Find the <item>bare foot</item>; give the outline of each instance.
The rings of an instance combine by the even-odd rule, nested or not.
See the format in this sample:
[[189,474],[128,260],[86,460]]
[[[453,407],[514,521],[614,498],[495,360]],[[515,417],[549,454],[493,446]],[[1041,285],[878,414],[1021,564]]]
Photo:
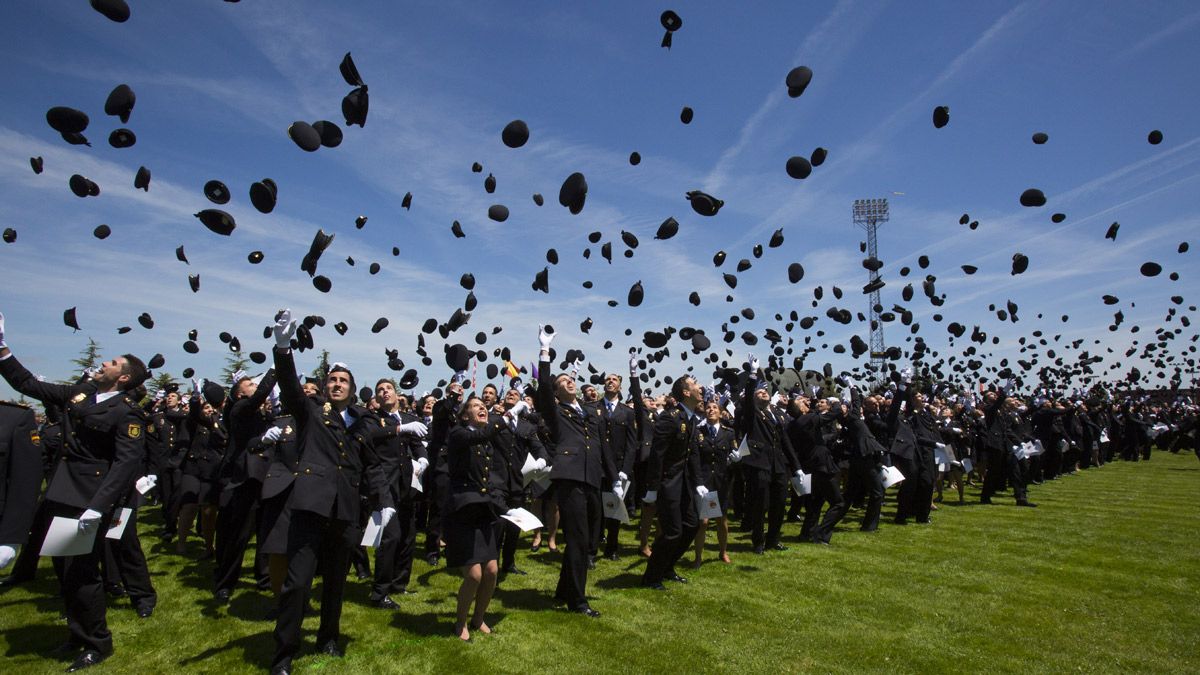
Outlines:
[[643,546],[640,551],[640,555],[647,558],[651,557],[652,551],[649,546]]
[[730,564],[731,562],[729,555],[726,553],[721,553],[720,558],[721,562],[725,564]]
[[456,637],[463,641],[470,641],[471,637],[466,625],[456,625],[453,631]]
[[484,634],[490,634],[493,632],[488,625],[484,622],[479,623],[470,627]]

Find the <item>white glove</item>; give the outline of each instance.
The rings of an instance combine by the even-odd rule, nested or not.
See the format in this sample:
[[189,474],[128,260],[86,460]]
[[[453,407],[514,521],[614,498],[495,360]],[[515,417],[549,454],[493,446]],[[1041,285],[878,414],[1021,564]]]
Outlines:
[[805,475],[803,470],[801,469],[797,469],[799,470],[796,470],[794,475],[799,478],[799,477],[803,477]]
[[292,321],[290,309],[283,309],[280,312],[273,326],[273,332],[276,343],[276,347],[282,350],[290,348],[291,340],[296,330],[296,323]]
[[612,491],[617,497],[619,499],[623,500],[625,495],[624,490],[622,486],[622,482],[618,480],[613,483],[612,487]]
[[729,453],[728,460],[731,464],[732,463],[740,461],[741,457],[737,450],[734,450]]
[[0,312],[0,348],[3,348],[7,346],[4,339],[4,316],[2,312]]
[[752,353],[748,355],[748,363],[751,374],[756,373],[760,370],[760,365],[758,359]]
[[202,380],[199,378],[192,378],[193,389],[193,393],[198,394],[201,392],[201,384]]
[[157,483],[157,475],[155,474],[149,474],[145,477],[148,479],[153,483]]
[[518,419],[522,414],[527,413],[530,409],[530,407],[526,401],[522,400],[512,406],[505,414],[514,420]]
[[539,458],[535,460],[535,465],[536,470],[547,472],[550,470],[545,459],[543,458]]
[[546,333],[544,325],[539,325],[539,334],[538,336],[540,348],[540,352],[544,355],[548,356],[551,344],[554,337],[553,333]]
[[98,525],[102,518],[102,514],[92,509],[88,509],[83,512],[79,519],[79,529],[81,532],[85,532],[94,526]]
[[618,478],[620,481],[627,482],[629,479],[626,473],[622,471],[618,473]]
[[386,528],[387,524],[396,516],[396,509],[391,507],[386,507],[380,510],[380,515],[381,529]]
[[398,425],[397,432],[401,434],[410,434],[419,439],[424,438],[428,433],[428,428],[423,422],[415,421]]
[[[14,546],[6,545],[0,545],[0,569],[3,569],[9,566],[14,560],[16,558],[17,552]],[[2,322],[2,316],[0,316],[0,322]]]
[[911,383],[913,376],[913,369],[910,367],[906,367],[900,371],[901,381],[907,384]]
[[657,491],[647,491],[643,500],[643,504],[655,504],[657,499]]
[[629,369],[631,380],[637,376],[638,366],[638,360],[636,352],[631,350],[629,358]]
[[231,386],[236,386],[239,381],[248,375],[244,370],[240,369],[232,374],[231,381]]
[[261,440],[263,443],[272,444],[278,441],[283,432],[282,428],[274,426],[261,435]]
[[154,401],[157,402],[162,401],[166,396],[166,392],[164,389],[160,389],[154,396]]
[[697,494],[702,498],[703,498],[710,492],[704,485],[700,485],[696,487]]
[[149,475],[139,478],[135,483],[135,488],[139,493],[144,495],[154,488],[157,480],[156,476]]
[[417,477],[421,477],[428,467],[429,463],[427,458],[422,457],[416,460],[416,465],[415,469]]

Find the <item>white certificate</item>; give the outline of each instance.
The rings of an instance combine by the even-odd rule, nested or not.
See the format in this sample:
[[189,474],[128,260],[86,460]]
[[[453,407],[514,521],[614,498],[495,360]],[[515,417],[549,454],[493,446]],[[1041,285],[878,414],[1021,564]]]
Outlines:
[[55,516],[47,532],[40,552],[41,556],[52,556],[67,557],[89,554],[92,550],[95,542],[96,528],[92,527],[82,532],[79,528],[79,520]]

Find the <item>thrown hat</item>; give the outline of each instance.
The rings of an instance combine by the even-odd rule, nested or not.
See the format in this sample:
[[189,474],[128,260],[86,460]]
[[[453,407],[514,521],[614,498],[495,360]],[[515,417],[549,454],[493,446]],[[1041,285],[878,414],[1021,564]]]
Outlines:
[[935,128],[939,129],[944,127],[949,121],[949,108],[946,106],[938,106],[934,109],[932,117]]
[[224,211],[216,209],[205,209],[194,215],[211,231],[219,235],[226,236],[230,236],[236,227],[236,223],[233,217],[228,213]]
[[789,71],[785,78],[785,83],[789,97],[796,98],[802,95],[807,87],[810,83],[813,76],[813,72],[808,66],[798,66]]
[[523,121],[518,119],[512,121],[506,125],[502,131],[502,141],[507,147],[516,149],[525,145],[529,138],[529,130],[527,124]]

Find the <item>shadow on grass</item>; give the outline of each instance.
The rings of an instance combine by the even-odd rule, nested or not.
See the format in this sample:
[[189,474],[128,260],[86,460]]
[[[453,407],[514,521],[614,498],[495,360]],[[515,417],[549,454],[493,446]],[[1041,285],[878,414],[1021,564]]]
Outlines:
[[0,635],[7,642],[8,648],[4,655],[8,657],[14,657],[28,655],[45,656],[51,652],[69,636],[63,626],[47,623],[15,627],[4,631]]
[[238,650],[242,651],[242,659],[247,665],[265,668],[270,662],[275,648],[272,631],[267,630],[229,640],[225,645],[210,648],[190,657],[184,658],[178,661],[179,666],[187,666],[201,663],[222,653]]
[[643,575],[626,572],[615,576],[597,580],[593,585],[598,588],[606,590],[611,590],[640,588]]
[[551,609],[556,605],[548,592],[537,589],[513,589],[497,588],[493,597],[501,602],[506,606],[515,610],[540,611]]

